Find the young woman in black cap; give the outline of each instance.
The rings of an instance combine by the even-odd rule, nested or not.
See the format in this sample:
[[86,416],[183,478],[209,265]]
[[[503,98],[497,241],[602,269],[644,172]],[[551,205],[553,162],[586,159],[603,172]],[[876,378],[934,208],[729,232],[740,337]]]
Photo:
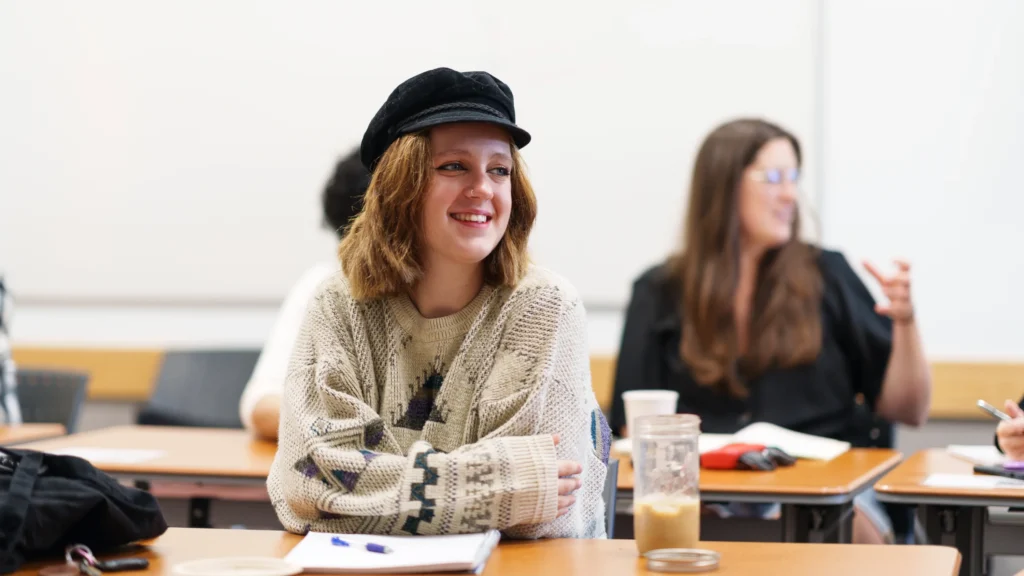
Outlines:
[[362,210],[339,247],[342,272],[322,284],[310,304],[285,385],[278,452],[267,484],[279,519],[288,530],[412,534],[466,533],[496,528],[513,537],[604,537],[603,491],[610,433],[591,388],[583,306],[575,290],[558,276],[529,264],[525,248],[536,213],[535,199],[518,152],[531,137],[516,125],[512,91],[486,72],[463,73],[441,68],[418,75],[397,87],[370,123],[361,144],[361,159],[373,172]]
[[[695,160],[681,251],[642,275],[634,284],[617,365],[611,422],[617,431],[625,431],[623,391],[646,388],[677,390],[680,394],[678,411],[700,414],[703,432],[732,433],[754,421],[768,422],[801,432],[863,444],[870,441],[863,421],[873,412],[888,420],[917,426],[927,418],[931,387],[930,372],[918,332],[910,290],[910,265],[899,261],[891,275],[867,265],[890,302],[878,304],[842,254],[805,243],[799,237],[798,185],[801,165],[800,145],[795,136],[770,122],[746,118],[719,126],[705,139]],[[867,493],[858,498],[853,540],[878,543],[890,527],[880,504]]]

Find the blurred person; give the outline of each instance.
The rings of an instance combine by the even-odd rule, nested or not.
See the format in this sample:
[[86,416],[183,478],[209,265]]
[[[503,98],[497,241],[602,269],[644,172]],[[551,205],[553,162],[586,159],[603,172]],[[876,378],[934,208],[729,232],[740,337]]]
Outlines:
[[[338,271],[338,264],[320,263],[308,269],[290,289],[280,310],[254,370],[240,400],[240,414],[244,427],[259,438],[272,441],[277,440],[281,397],[289,362],[307,307],[321,282]],[[337,162],[333,173],[321,194],[323,224],[335,232],[339,240],[343,238],[351,222],[361,209],[363,196],[369,183],[370,175],[359,159],[359,150],[356,148]]]
[[485,72],[459,72],[442,67],[418,75],[398,85],[371,121],[361,144],[361,159],[373,173],[363,209],[338,248],[342,272],[323,282],[310,304],[289,369],[282,403],[279,445],[267,487],[279,520],[291,532],[430,534],[467,533],[498,529],[511,538],[605,537],[603,492],[611,434],[591,387],[584,308],[575,289],[557,274],[529,264],[527,245],[538,207],[519,152],[531,136],[516,124],[513,94],[507,85]]
[[[757,119],[741,119],[721,125],[709,134],[698,152],[693,172],[681,251],[641,275],[634,283],[617,364],[611,424],[614,430],[626,433],[622,393],[634,389],[668,389],[680,392],[678,411],[700,415],[704,433],[732,433],[755,421],[769,422],[795,431],[864,444],[857,436],[855,422],[859,401],[887,420],[917,427],[925,421],[930,404],[931,378],[914,315],[910,286],[910,263],[898,260],[895,273],[886,273],[870,263],[864,263],[889,301],[877,304],[842,254],[800,241],[798,188],[802,159],[798,138],[777,125]],[[891,533],[891,522],[871,492],[858,498],[853,537],[857,542],[880,542]]]

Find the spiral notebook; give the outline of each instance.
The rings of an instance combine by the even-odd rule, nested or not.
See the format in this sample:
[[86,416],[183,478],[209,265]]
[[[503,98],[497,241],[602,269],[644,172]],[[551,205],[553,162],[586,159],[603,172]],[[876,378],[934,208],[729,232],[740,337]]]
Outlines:
[[[494,530],[478,534],[435,536],[395,536],[349,535],[309,532],[286,557],[285,561],[300,567],[307,573],[343,574],[352,573],[395,573],[480,572],[500,540],[500,532]],[[393,549],[391,553],[385,554],[367,551],[364,546],[369,543],[378,544]],[[336,536],[349,543],[348,547],[332,545],[332,539]]]

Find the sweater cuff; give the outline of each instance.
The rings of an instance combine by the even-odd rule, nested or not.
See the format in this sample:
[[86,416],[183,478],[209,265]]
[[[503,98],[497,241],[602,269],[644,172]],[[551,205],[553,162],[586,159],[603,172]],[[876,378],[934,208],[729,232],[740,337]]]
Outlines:
[[558,491],[557,460],[554,444],[551,436],[530,436],[528,437],[508,437],[499,439],[509,453],[512,475],[512,521],[511,526],[523,524],[539,524],[554,520],[557,516]]

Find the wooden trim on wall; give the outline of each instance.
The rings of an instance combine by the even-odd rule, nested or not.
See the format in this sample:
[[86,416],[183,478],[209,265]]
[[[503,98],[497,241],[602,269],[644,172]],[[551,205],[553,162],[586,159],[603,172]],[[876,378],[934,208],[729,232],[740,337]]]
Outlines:
[[15,347],[11,353],[18,368],[48,368],[80,371],[89,373],[88,399],[95,400],[142,402],[148,399],[152,393],[164,354],[163,350],[147,349],[104,349],[25,347]]
[[[105,349],[18,347],[13,350],[14,361],[21,367],[70,369],[90,372],[89,398],[95,400],[142,402],[150,398],[162,362],[164,351],[153,349]],[[1024,363],[962,362],[934,362],[932,366],[934,387],[930,417],[935,419],[958,420],[984,420],[990,418],[975,407],[975,401],[982,399],[1001,407],[1005,399],[1019,400],[1024,393]],[[591,359],[592,383],[599,403],[605,410],[609,410],[613,393],[615,364],[615,355],[593,355]]]
[[[982,399],[1000,408],[1006,399],[1017,401],[1024,395],[1024,363],[964,362],[932,362],[933,391],[930,418],[945,420],[986,420],[991,418],[976,407],[976,400]],[[615,357],[610,355],[591,357],[592,382],[598,401],[606,411],[610,408],[614,385]]]

